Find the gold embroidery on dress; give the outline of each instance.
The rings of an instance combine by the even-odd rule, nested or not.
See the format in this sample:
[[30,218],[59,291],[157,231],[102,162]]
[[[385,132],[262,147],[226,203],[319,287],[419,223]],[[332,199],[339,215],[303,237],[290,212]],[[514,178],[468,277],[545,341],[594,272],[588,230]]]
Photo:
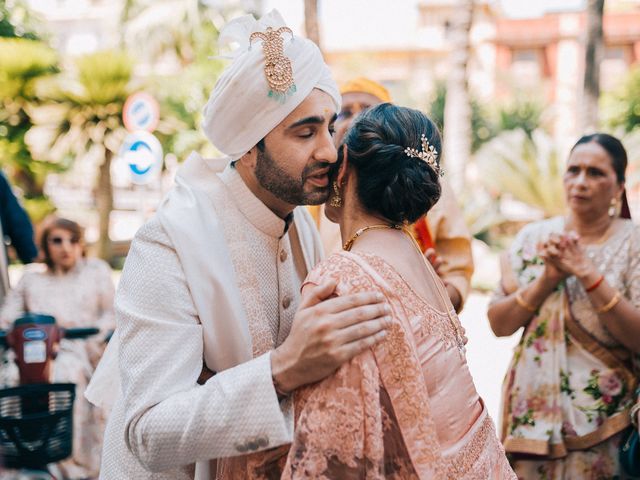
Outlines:
[[[341,472],[350,473],[349,478],[369,478],[395,480],[412,480],[420,478],[434,478],[446,480],[483,480],[490,478],[515,480],[489,417],[479,419],[461,447],[448,455],[441,451],[428,393],[410,329],[403,319],[390,326],[386,341],[356,357],[315,386],[304,387],[296,392],[296,424],[293,444],[281,479],[299,478],[347,478]],[[313,284],[330,278],[337,283],[336,295],[374,290],[380,286],[358,261],[343,254],[335,254],[312,271],[307,280]],[[391,305],[398,317],[409,318],[411,312],[423,315],[431,311],[416,299],[414,307],[408,309],[403,295],[403,302],[392,301]],[[387,263],[380,270],[367,258],[368,263],[388,282],[391,271]],[[433,323],[442,324],[443,330],[454,330],[441,312]],[[450,337],[451,348],[456,345]]]
[[413,289],[387,262],[375,255],[362,252],[353,253],[361,257],[383,276],[393,290],[397,292],[408,290],[412,294],[403,296],[403,305],[408,317],[420,317],[420,329],[417,333],[422,336],[435,335],[442,341],[446,349],[456,347],[462,342],[461,335],[461,326],[458,318],[450,319],[448,315],[439,311],[421,299]]
[[[410,333],[399,323],[394,323],[388,330],[387,340],[380,345],[388,359],[390,374],[385,390],[398,392],[404,408],[393,411],[398,426],[413,425],[416,431],[410,438],[416,466],[433,468],[434,477],[450,480],[484,480],[491,477],[492,472],[501,472],[495,478],[516,480],[504,455],[504,451],[498,440],[492,420],[486,415],[465,446],[454,455],[448,456],[442,454],[437,438],[435,425],[431,419],[435,413],[430,411],[429,403],[423,401],[425,392],[420,389],[422,373],[416,363],[410,359],[416,355],[411,349]],[[406,317],[417,316],[421,318],[419,335],[436,335],[449,349],[456,346],[456,333],[449,322],[447,315],[436,310],[413,293],[402,296],[403,302],[396,307],[403,309]],[[340,255],[342,258],[324,262],[320,271],[313,272],[320,278],[331,278],[338,283],[338,291],[348,282],[348,292],[369,291],[376,287],[372,278],[353,260]],[[394,292],[407,291],[408,285],[381,257],[357,251],[355,254],[362,258],[381,275]],[[387,474],[386,478],[416,478],[414,472],[404,471],[399,475]],[[497,456],[487,454],[488,444],[496,445],[500,452]],[[383,421],[388,423],[391,419],[383,417]],[[389,424],[383,430],[390,430]]]
[[265,56],[265,65],[264,70],[266,78],[270,88],[268,96],[273,98],[282,103],[286,100],[287,96],[296,92],[291,62],[284,54],[284,39],[280,36],[284,33],[294,34],[289,27],[281,27],[276,30],[269,26],[265,32],[255,32],[250,35],[250,44],[256,39],[261,39],[263,43],[263,49]]

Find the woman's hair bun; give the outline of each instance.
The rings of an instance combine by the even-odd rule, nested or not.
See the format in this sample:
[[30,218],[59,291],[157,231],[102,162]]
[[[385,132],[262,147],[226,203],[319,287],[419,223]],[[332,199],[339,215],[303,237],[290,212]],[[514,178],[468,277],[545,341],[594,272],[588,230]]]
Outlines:
[[419,152],[423,150],[422,135],[437,153],[441,152],[441,141],[439,131],[433,122],[423,113],[417,110],[385,103],[371,108],[358,117],[348,132],[344,142],[348,150],[348,162],[355,168],[357,180],[357,192],[360,200],[365,208],[384,217],[394,223],[413,223],[428,212],[440,197],[439,168],[434,168],[424,159],[408,155],[404,150],[411,147]]

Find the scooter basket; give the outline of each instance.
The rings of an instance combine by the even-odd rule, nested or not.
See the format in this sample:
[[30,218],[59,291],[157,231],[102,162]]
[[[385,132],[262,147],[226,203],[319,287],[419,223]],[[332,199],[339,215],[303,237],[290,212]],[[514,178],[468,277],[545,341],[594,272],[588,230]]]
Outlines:
[[75,384],[35,384],[0,390],[0,453],[4,466],[10,468],[35,468],[62,460],[70,456],[72,452],[73,414],[73,404],[75,396]]

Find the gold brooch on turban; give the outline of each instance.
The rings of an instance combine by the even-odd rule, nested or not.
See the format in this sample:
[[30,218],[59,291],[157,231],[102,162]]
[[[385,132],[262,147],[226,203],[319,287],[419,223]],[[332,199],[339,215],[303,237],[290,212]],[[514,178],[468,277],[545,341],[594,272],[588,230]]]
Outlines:
[[284,55],[284,41],[281,35],[285,33],[293,34],[292,30],[287,27],[281,27],[276,30],[269,26],[264,32],[255,32],[250,35],[250,44],[256,39],[261,39],[263,44],[263,49],[265,57],[265,65],[264,70],[266,78],[270,88],[268,96],[273,98],[282,103],[286,100],[287,96],[296,92],[296,86],[294,81],[291,60]]

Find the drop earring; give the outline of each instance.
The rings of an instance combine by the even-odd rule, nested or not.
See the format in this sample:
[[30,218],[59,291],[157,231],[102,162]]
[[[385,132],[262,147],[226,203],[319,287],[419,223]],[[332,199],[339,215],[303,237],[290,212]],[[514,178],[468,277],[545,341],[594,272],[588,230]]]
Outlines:
[[333,189],[334,193],[330,200],[330,206],[333,207],[337,208],[342,207],[342,198],[340,195],[340,193],[337,181],[333,181]]
[[612,218],[616,216],[617,216],[617,200],[614,196],[614,198],[612,198],[608,212],[608,215]]

